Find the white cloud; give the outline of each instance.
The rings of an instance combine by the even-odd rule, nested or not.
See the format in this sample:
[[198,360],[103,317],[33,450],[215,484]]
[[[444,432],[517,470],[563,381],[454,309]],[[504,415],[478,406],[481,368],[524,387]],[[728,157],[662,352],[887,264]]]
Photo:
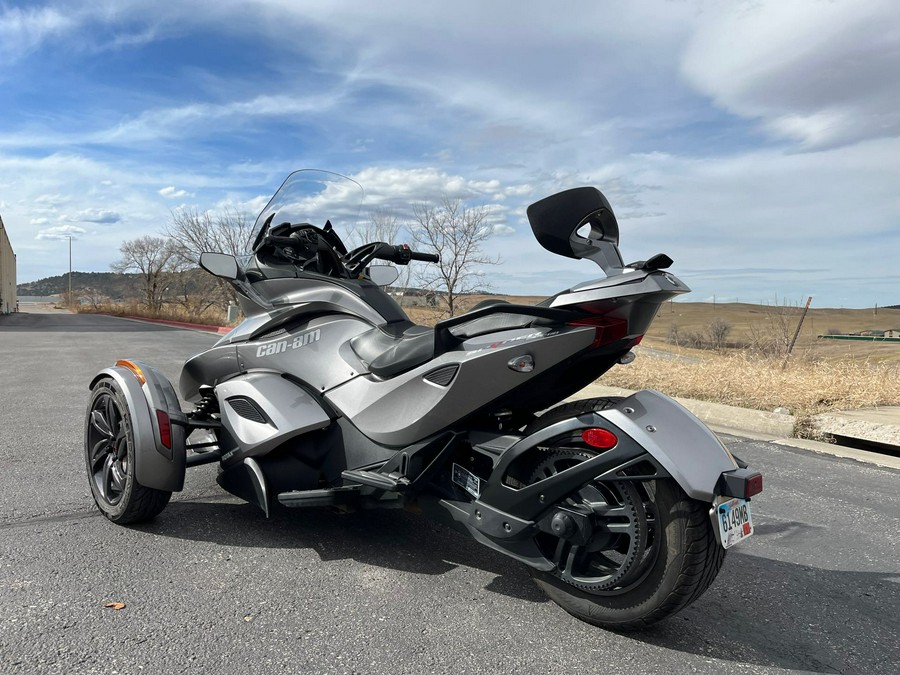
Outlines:
[[707,8],[691,38],[681,64],[686,79],[722,107],[740,116],[759,119],[772,133],[801,143],[805,148],[819,148],[900,134],[900,80],[896,76],[900,53],[900,13],[894,0],[858,0],[843,2],[761,0],[753,3],[723,3]]
[[19,7],[9,7],[0,14],[0,59],[10,62],[35,49],[45,40],[67,32],[78,23],[71,17],[64,14],[52,7],[47,7],[23,9]]
[[161,189],[158,192],[161,196],[172,199],[179,199],[190,195],[186,190],[178,190],[173,186],[169,186]]
[[104,209],[88,208],[80,211],[66,219],[71,222],[88,222],[100,224],[111,224],[119,222],[122,218],[120,214],[114,211]]
[[81,235],[86,234],[86,230],[80,227],[71,225],[63,225],[40,230],[36,235],[36,239],[41,239],[60,240],[72,237],[72,239],[79,239]]

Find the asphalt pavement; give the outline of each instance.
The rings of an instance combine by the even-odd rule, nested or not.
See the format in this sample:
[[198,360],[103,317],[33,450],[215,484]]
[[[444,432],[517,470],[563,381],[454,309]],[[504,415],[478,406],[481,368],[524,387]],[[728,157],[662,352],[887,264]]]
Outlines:
[[[822,673],[895,673],[900,671],[900,563],[900,471],[735,436],[723,437],[734,451],[765,474],[765,492],[752,502],[756,536],[730,550],[718,579],[701,599],[677,616],[640,634],[616,634],[581,623],[544,598],[520,565],[420,516],[402,511],[364,512],[342,516],[326,511],[278,511],[272,519],[221,491],[215,483],[215,466],[191,469],[185,488],[153,523],[134,527],[117,527],[97,514],[89,494],[82,456],[83,420],[91,375],[120,357],[142,358],[175,380],[184,359],[212,344],[218,336],[114,318],[67,314],[25,318],[22,314],[0,320],[0,672],[94,673],[177,672],[548,673],[749,673],[791,670]],[[119,611],[102,605],[114,602],[125,603]]]

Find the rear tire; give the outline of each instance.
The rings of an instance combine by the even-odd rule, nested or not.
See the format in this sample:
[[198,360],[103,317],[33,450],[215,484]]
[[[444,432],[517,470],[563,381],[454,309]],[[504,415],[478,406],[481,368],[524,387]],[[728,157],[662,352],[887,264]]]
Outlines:
[[92,390],[85,423],[85,459],[91,493],[101,513],[116,524],[129,524],[149,521],[161,512],[167,504],[172,493],[142,486],[135,477],[135,444],[132,419],[133,414],[118,384],[111,377],[99,380]]
[[[604,590],[584,590],[575,586],[559,568],[550,573],[529,568],[535,582],[550,598],[573,616],[597,626],[619,630],[640,629],[676,613],[698,598],[715,579],[723,563],[726,551],[718,544],[709,515],[709,505],[689,498],[672,478],[660,478],[633,483],[644,496],[646,513],[648,538],[646,550],[638,566],[622,576],[622,584],[607,588],[600,584],[593,586]],[[572,402],[549,411],[525,430],[530,433],[565,418],[592,410],[608,408],[622,400],[606,398]],[[571,442],[557,447],[549,447],[542,452],[544,457],[567,456],[573,460],[590,457],[590,452],[573,449]],[[555,538],[543,533],[539,544],[546,553],[553,549]],[[584,557],[601,556],[602,552],[593,552],[588,545]],[[591,565],[583,563],[583,569],[590,573]],[[607,483],[608,489],[615,490],[616,483]]]

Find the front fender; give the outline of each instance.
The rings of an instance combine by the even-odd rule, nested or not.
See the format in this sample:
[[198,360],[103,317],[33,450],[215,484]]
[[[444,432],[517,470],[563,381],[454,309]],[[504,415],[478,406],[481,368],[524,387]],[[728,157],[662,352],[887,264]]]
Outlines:
[[645,390],[634,394],[613,407],[595,413],[618,428],[654,457],[691,498],[711,503],[714,499],[714,492],[722,474],[739,468],[731,454],[714,433],[689,411],[671,398],[657,391]]
[[[110,378],[116,381],[122,391],[131,414],[135,457],[135,478],[140,485],[164,491],[179,491],[183,489],[186,466],[186,430],[184,424],[186,418],[181,409],[173,387],[165,377],[155,369],[139,361],[130,361],[139,368],[145,382],[141,383],[133,371],[119,365],[103,369],[91,380],[91,389],[101,379]],[[160,439],[157,409],[166,412],[170,419],[171,448],[164,447]]]

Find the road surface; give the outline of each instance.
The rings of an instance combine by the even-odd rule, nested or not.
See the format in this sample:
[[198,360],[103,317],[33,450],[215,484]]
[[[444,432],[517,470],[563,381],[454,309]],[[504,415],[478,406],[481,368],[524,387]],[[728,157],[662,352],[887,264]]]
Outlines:
[[[900,673],[900,472],[735,437],[724,439],[736,452],[766,474],[766,491],[752,502],[757,535],[729,552],[722,573],[702,599],[672,619],[640,634],[615,634],[578,622],[542,596],[523,567],[419,516],[401,511],[368,512],[339,516],[326,511],[286,511],[267,521],[259,510],[230,497],[214,485],[215,467],[203,466],[189,472],[186,488],[153,523],[129,528],[115,526],[97,514],[89,495],[82,457],[83,420],[91,375],[118,357],[140,357],[175,379],[184,359],[216,341],[214,335],[107,317],[21,314],[0,320],[0,672],[94,673],[177,672],[550,673],[748,673],[798,670],[822,673]],[[102,607],[109,602],[126,603],[120,611]]]

